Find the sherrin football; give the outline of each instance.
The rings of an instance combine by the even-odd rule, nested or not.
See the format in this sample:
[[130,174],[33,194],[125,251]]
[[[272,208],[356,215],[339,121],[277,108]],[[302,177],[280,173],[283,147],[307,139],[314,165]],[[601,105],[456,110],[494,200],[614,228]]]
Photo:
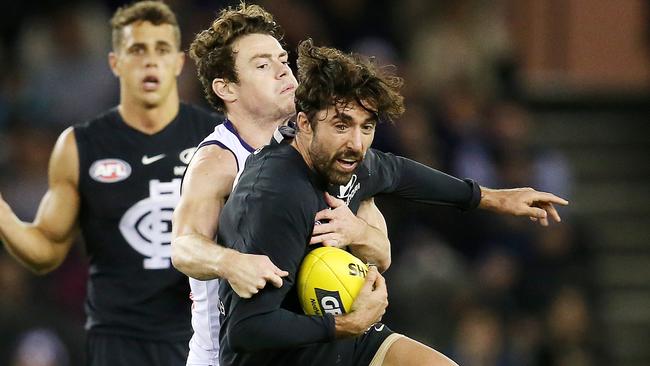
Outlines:
[[338,315],[348,312],[354,300],[363,286],[368,269],[367,265],[358,258],[346,251],[335,247],[319,247],[308,253],[303,260],[298,273],[297,291],[303,311],[308,315],[323,315],[327,313],[334,315]]

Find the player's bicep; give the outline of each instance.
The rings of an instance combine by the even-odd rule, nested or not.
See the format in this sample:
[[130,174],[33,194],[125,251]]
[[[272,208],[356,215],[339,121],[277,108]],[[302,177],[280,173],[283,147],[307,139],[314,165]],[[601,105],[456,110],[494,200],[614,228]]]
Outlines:
[[67,248],[72,243],[76,230],[80,204],[80,198],[78,190],[79,168],[79,160],[76,142],[72,128],[68,128],[61,135],[57,141],[50,158],[48,173],[48,190],[41,202],[33,225],[47,238],[52,242],[64,244]]
[[237,171],[237,163],[232,153],[215,145],[201,147],[195,155],[189,165],[183,181],[181,198],[175,210],[174,215],[173,229],[176,236],[180,236],[188,234],[200,234],[210,238],[214,237],[217,231],[218,219],[226,199],[230,193]]

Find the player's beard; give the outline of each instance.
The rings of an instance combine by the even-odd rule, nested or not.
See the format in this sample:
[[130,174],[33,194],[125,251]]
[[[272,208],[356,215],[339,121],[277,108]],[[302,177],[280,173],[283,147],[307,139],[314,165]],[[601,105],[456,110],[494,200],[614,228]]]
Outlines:
[[354,172],[345,172],[337,169],[338,164],[337,159],[354,159],[358,161],[357,168],[363,159],[363,155],[359,152],[348,149],[338,151],[330,157],[331,153],[327,152],[323,144],[319,144],[316,138],[313,139],[309,149],[310,156],[315,170],[320,174],[326,178],[329,183],[336,185],[344,185],[349,182]]

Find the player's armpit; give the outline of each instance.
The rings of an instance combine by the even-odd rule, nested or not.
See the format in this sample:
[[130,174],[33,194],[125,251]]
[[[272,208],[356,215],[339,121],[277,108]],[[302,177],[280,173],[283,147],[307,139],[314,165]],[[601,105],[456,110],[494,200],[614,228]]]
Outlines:
[[77,223],[80,201],[78,190],[79,164],[78,153],[73,128],[68,128],[59,137],[52,153],[49,164],[49,184],[48,191],[42,199],[34,222],[30,224],[19,220],[3,200],[0,205],[0,232],[6,248],[18,261],[36,273],[41,274],[49,272],[59,266],[65,258],[71,247],[77,230]]
[[219,216],[226,199],[230,193],[237,173],[237,162],[231,152],[216,145],[210,145],[199,148],[189,165],[183,181],[181,198],[173,214],[172,237],[172,263],[178,270],[191,277],[201,280],[205,280],[225,277],[223,262],[228,253],[223,247],[216,245],[213,240],[217,232]]

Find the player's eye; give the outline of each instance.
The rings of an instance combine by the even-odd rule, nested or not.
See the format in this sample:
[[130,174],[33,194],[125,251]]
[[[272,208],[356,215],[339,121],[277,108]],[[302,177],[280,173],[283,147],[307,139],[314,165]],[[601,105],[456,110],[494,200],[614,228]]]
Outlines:
[[268,68],[269,64],[268,66],[268,63],[265,63],[257,66],[258,69],[263,69],[261,70]]
[[336,124],[335,127],[336,130],[340,132],[342,132],[346,130],[347,129],[347,125],[343,124]]
[[362,127],[364,133],[368,134],[372,133],[375,129],[375,125],[370,123],[366,124]]
[[135,55],[140,55],[144,54],[145,51],[143,47],[139,46],[134,46],[130,48],[129,48],[127,52],[130,54]]
[[157,50],[158,54],[163,55],[169,54],[171,51],[172,50],[168,47],[159,47]]

